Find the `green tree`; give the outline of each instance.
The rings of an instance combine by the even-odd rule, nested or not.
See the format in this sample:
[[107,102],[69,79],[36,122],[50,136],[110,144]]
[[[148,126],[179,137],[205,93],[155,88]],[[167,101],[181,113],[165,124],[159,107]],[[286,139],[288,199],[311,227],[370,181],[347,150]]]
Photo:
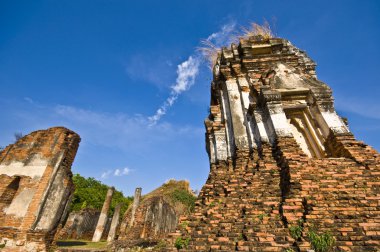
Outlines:
[[[73,199],[71,205],[71,211],[78,211],[84,208],[90,208],[100,210],[102,208],[109,186],[108,186],[93,178],[85,178],[78,174],[73,175],[73,181],[75,185],[75,190]],[[117,204],[124,203],[120,213],[124,213],[133,200],[133,197],[125,197],[121,191],[115,190],[113,196],[109,214],[112,215]]]

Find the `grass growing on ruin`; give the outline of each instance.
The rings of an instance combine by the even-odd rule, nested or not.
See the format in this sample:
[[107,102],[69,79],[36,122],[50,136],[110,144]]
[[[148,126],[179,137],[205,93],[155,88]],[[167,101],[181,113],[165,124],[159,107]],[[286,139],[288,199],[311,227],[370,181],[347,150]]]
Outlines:
[[[257,23],[253,22],[247,27],[241,27],[240,31],[230,35],[227,44],[234,43],[239,43],[239,39],[246,39],[250,37],[254,37],[256,39],[262,40],[266,41],[274,37],[274,33],[271,28],[269,22],[265,20],[263,24],[261,25]],[[211,71],[218,60],[218,58],[221,54],[221,50],[220,45],[216,45],[209,39],[204,39],[199,43],[201,44],[197,49],[202,55],[205,60],[209,62]]]
[[61,248],[71,248],[90,249],[106,249],[107,247],[107,241],[93,242],[82,240],[60,240],[56,242],[57,246]]
[[160,187],[148,194],[143,197],[143,201],[156,196],[161,196],[172,205],[177,212],[186,212],[188,213],[193,211],[195,204],[196,196],[191,192],[188,181],[184,181],[169,180]]
[[211,40],[203,39],[205,40],[201,40],[201,46],[197,48],[197,49],[209,63],[210,68],[212,69],[212,68],[215,64],[217,60],[218,56],[220,52],[220,48],[210,41]]
[[179,202],[183,204],[187,207],[187,212],[191,212],[194,210],[196,197],[187,191],[185,190],[174,190],[172,194],[172,198],[174,202]]
[[259,37],[265,40],[269,40],[269,39],[274,37],[274,35],[268,21],[264,21],[263,25],[260,25],[256,23],[251,23],[249,27],[245,28],[244,26],[242,29],[243,33],[243,37]]

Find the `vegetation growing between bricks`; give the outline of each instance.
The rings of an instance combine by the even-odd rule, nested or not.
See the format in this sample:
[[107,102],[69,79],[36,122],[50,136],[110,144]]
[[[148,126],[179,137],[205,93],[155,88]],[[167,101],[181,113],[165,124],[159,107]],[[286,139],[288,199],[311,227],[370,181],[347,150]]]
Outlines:
[[178,237],[175,241],[175,246],[179,251],[179,249],[188,248],[189,242],[190,242],[190,238],[189,237],[185,238],[181,237]]
[[312,230],[308,232],[308,237],[312,246],[313,249],[317,252],[328,252],[333,251],[333,248],[335,244],[335,238],[329,232],[320,234],[318,234],[313,230]]

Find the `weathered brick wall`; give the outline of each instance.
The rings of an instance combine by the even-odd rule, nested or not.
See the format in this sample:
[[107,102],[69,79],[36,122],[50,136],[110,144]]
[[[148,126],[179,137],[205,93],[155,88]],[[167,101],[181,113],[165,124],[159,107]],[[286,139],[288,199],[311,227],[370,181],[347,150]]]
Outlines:
[[177,226],[178,222],[178,215],[174,209],[169,203],[165,201],[163,197],[157,196],[142,202],[138,208],[135,214],[135,219],[134,223],[132,227],[129,226],[129,222],[131,217],[131,211],[128,211],[123,218],[123,222],[128,224],[124,225],[125,229],[120,231],[119,240],[127,240],[152,239],[152,238],[159,239],[165,237],[167,233],[174,231]]
[[[188,181],[181,181],[169,180],[161,186],[149,193],[143,196],[140,201],[141,189],[137,187],[133,204],[131,204],[126,212],[125,212],[121,222],[119,230],[117,233],[118,238],[113,244],[112,248],[116,251],[128,251],[127,249],[140,244],[148,245],[149,244],[153,245],[158,243],[162,239],[166,237],[169,233],[174,232],[179,222],[179,218],[184,212],[188,211],[189,206],[174,197],[174,193],[180,193],[181,196],[191,196],[192,194]],[[135,204],[136,210],[132,211]]]
[[[208,180],[202,189],[193,214],[182,217],[177,232],[172,234],[168,240],[173,245],[177,240],[177,246],[184,245],[188,240],[188,247],[182,251],[283,251],[287,250],[306,251],[312,248],[311,233],[330,234],[335,240],[334,249],[338,251],[380,251],[380,154],[362,142],[356,140],[335,110],[331,89],[316,77],[315,64],[306,54],[283,39],[265,39],[260,36],[242,37],[239,43],[221,49],[213,69],[213,79],[211,86],[210,115],[205,119],[206,133],[206,147],[210,160],[210,172]],[[295,228],[302,231],[297,238],[294,234]]]
[[100,213],[100,211],[92,209],[84,209],[77,212],[72,212],[70,213],[64,226],[60,231],[58,235],[58,239],[74,239],[91,240],[93,236],[96,226]]
[[74,186],[72,180],[71,166],[78,148],[80,139],[76,133],[61,127],[44,130],[36,131],[20,139],[14,144],[7,146],[0,154],[0,176],[4,182],[0,186],[0,221],[1,243],[6,245],[5,250],[40,251],[47,250],[53,238],[58,225],[67,212]]
[[[281,167],[288,178],[283,188],[284,194],[282,209],[284,220],[288,226],[298,225],[299,220],[303,221],[303,228],[302,238],[297,242],[297,246],[303,251],[310,247],[307,241],[308,230],[316,230],[323,233],[329,232],[335,237],[337,250],[346,251],[377,251],[380,246],[379,236],[377,235],[380,230],[380,221],[379,194],[378,179],[376,175],[380,170],[378,165],[377,170],[372,171],[352,158],[341,157],[317,159],[313,158],[305,158],[298,146],[293,139],[279,139],[277,152]],[[367,150],[363,145],[361,150],[355,149],[360,152]],[[337,140],[341,145],[343,143]]]
[[281,177],[280,176],[281,171],[272,155],[271,147],[265,144],[257,156],[243,158],[235,166],[224,163],[212,165],[209,177],[201,192],[196,204],[195,213],[181,219],[180,229],[184,238],[191,237],[189,251],[236,251],[280,251],[291,244],[293,240],[285,227],[280,215],[281,191],[279,186]]
[[[173,241],[179,234],[184,238],[190,237],[189,248],[182,251],[262,251],[283,251],[287,248],[299,249],[304,252],[311,248],[308,237],[308,232],[313,229],[319,233],[331,233],[336,240],[335,248],[339,251],[378,251],[380,247],[380,209],[379,205],[380,195],[378,175],[380,171],[378,163],[376,169],[370,170],[353,159],[343,157],[315,159],[307,157],[292,138],[281,138],[275,148],[264,146],[259,158],[246,159],[246,166],[230,168],[225,164],[212,165],[209,177],[201,192],[196,204],[195,213],[189,216],[181,218],[179,233],[173,235]],[[300,224],[304,228],[301,236],[297,241],[292,238],[289,228]],[[369,148],[362,146],[362,150],[355,148],[357,152],[368,152]],[[370,151],[372,157],[378,153]]]

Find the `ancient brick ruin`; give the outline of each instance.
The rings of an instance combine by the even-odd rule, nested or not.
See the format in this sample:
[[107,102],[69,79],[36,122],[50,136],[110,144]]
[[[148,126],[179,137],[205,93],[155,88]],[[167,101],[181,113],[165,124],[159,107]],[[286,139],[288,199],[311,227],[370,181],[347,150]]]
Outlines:
[[136,188],[133,205],[132,203],[124,215],[119,231],[118,240],[114,245],[114,248],[118,251],[123,251],[122,248],[131,247],[137,245],[150,243],[155,244],[161,239],[166,237],[171,232],[175,231],[179,221],[179,217],[187,211],[187,206],[180,202],[173,200],[172,194],[175,190],[191,193],[188,181],[180,181],[170,180],[150,193],[141,197],[141,188]]
[[70,213],[66,221],[64,227],[60,231],[57,238],[63,240],[67,239],[71,239],[92,240],[100,214],[100,210],[86,208],[79,211],[74,211]]
[[[287,249],[306,251],[312,247],[308,235],[313,231],[319,234],[331,234],[336,241],[334,245],[338,251],[380,251],[380,156],[373,148],[355,139],[344,122],[335,112],[331,88],[317,79],[315,69],[316,64],[303,52],[284,39],[275,38],[265,39],[261,36],[241,38],[240,42],[222,50],[213,69],[213,80],[211,84],[211,97],[210,116],[205,120],[207,150],[210,160],[210,173],[197,201],[194,213],[182,219],[177,240],[189,238],[188,251],[283,251]],[[291,232],[296,226],[302,231],[298,236]]]
[[47,251],[53,239],[59,224],[67,214],[70,201],[74,188],[72,180],[71,166],[79,145],[80,137],[74,132],[62,127],[58,127],[45,130],[36,131],[20,139],[15,143],[8,146],[0,153],[0,238],[0,244],[6,247],[1,251]]

